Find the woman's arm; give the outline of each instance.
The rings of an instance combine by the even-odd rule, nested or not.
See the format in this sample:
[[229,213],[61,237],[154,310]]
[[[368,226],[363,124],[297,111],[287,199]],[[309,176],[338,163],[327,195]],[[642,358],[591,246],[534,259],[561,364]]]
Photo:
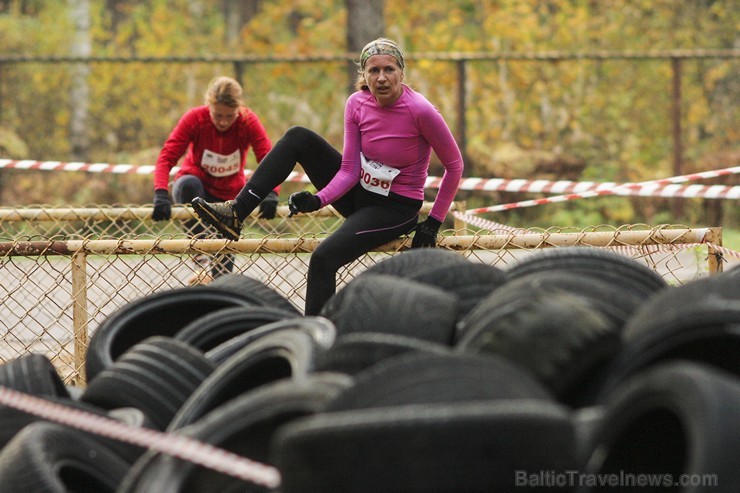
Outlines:
[[429,215],[441,222],[444,220],[457,192],[462,177],[464,165],[462,155],[456,142],[449,128],[444,119],[437,109],[432,106],[421,120],[420,124],[424,138],[429,142],[434,152],[442,163],[445,169],[435,201]]
[[345,106],[344,123],[344,142],[342,163],[338,172],[325,188],[315,194],[320,198],[322,207],[332,203],[346,194],[358,181],[360,177],[360,134],[358,124],[354,117],[356,99],[350,96]]

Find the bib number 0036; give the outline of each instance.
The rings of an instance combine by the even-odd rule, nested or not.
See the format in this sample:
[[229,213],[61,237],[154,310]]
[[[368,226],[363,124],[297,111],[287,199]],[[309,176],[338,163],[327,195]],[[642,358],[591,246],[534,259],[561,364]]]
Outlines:
[[366,190],[386,196],[388,196],[393,180],[400,172],[400,170],[376,161],[368,160],[361,153],[361,160],[360,183]]

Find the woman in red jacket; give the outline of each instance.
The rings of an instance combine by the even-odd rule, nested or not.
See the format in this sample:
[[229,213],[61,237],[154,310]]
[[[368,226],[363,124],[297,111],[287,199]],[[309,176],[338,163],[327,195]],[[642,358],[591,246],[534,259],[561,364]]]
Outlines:
[[[181,118],[166,140],[157,160],[154,173],[154,205],[152,219],[156,221],[170,220],[172,202],[168,192],[171,171],[184,155],[172,186],[172,195],[176,203],[189,204],[196,196],[211,201],[223,201],[233,199],[246,183],[244,171],[247,153],[251,147],[258,164],[273,147],[258,116],[244,105],[242,88],[236,80],[224,76],[216,78],[210,83],[205,95],[205,104],[188,110]],[[213,277],[233,271],[233,257],[226,256],[213,263],[210,276],[206,273],[194,281],[207,282]],[[278,186],[260,204],[259,218],[274,219],[278,202]],[[185,221],[186,231],[196,237],[204,237],[204,228],[198,220]],[[208,259],[195,258],[203,268]]]

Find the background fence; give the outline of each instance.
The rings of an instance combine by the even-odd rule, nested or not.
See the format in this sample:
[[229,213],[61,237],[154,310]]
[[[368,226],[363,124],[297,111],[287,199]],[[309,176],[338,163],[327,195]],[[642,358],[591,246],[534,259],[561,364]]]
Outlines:
[[[184,230],[183,222],[195,217],[188,207],[174,207],[172,220],[166,223],[151,223],[151,208],[139,206],[117,207],[61,208],[57,207],[0,208],[0,334],[0,361],[6,361],[28,352],[46,352],[69,384],[84,384],[83,366],[88,337],[109,314],[133,300],[155,292],[186,286],[202,269],[194,257],[233,254],[236,272],[256,278],[281,293],[301,310],[305,296],[305,274],[310,253],[342,220],[331,208],[306,216],[287,218],[287,207],[279,206],[278,217],[269,221],[251,217],[238,243],[214,238],[194,239]],[[643,262],[674,285],[722,269],[723,248],[721,228],[692,229],[679,225],[648,227],[644,225],[602,226],[578,230],[565,228],[521,230],[501,226],[501,230],[472,227],[459,220],[440,239],[440,247],[459,252],[471,261],[489,264],[505,269],[523,256],[542,248],[574,245],[609,248]],[[337,282],[340,288],[362,269],[410,246],[409,238],[401,238],[359,259],[339,271]],[[455,203],[455,209],[464,211],[464,204]]]

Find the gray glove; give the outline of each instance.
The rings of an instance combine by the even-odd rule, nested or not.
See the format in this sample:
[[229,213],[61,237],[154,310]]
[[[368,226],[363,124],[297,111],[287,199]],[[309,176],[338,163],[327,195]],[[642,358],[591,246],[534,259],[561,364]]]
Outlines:
[[154,208],[153,206],[152,220],[156,221],[170,220],[171,214],[172,201],[169,196],[168,191],[164,189],[156,189],[153,201]]
[[278,204],[278,197],[277,192],[271,191],[262,201],[259,206],[259,213],[258,217],[262,219],[272,219],[276,216],[276,212]]
[[290,213],[289,217],[299,213],[307,213],[317,211],[321,206],[321,201],[318,197],[307,191],[302,191],[300,192],[296,192],[290,195],[288,202]]

